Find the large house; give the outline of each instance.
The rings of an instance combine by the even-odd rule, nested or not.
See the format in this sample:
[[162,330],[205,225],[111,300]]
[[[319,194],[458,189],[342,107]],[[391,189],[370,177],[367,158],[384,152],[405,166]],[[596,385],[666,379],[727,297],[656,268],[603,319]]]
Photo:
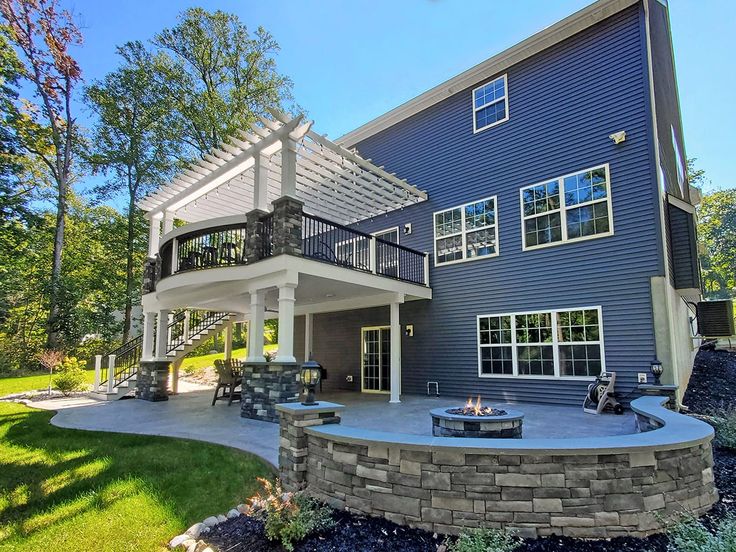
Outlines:
[[[690,304],[700,297],[694,214],[698,193],[689,186],[666,1],[658,0],[600,0],[334,141],[319,135],[305,119],[276,113],[232,138],[140,203],[151,223],[150,256],[158,261],[158,274],[152,264],[143,298],[144,332],[136,344],[123,346],[111,363],[110,390],[136,375],[141,398],[161,399],[169,361],[176,363],[194,339],[241,319],[250,323],[248,362],[266,385],[245,388],[261,402],[285,400],[299,363],[310,356],[326,368],[324,389],[387,394],[387,399],[399,402],[401,394],[479,395],[494,400],[579,404],[590,382],[603,371],[617,373],[617,390],[627,400],[638,395],[639,374],[647,374],[655,357],[664,364],[663,382],[686,387],[694,354]],[[261,353],[263,320],[271,315],[279,318],[279,353],[265,369]],[[174,218],[187,223],[174,228]]]

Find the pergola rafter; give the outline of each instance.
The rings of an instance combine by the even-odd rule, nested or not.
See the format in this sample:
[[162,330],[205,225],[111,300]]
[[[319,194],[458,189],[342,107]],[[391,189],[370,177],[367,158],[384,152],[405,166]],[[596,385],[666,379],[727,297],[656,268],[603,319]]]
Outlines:
[[[312,130],[312,122],[303,120],[302,115],[292,118],[272,110],[272,119],[260,117],[258,122],[228,138],[182,171],[168,183],[138,203],[150,218],[175,217],[188,222],[201,221],[222,216],[246,213],[255,208],[266,208],[264,197],[270,202],[283,195],[292,195],[303,201],[307,212],[345,224],[351,223],[403,207],[426,199],[426,193],[355,153],[336,144]],[[265,185],[266,190],[259,197],[257,189]],[[256,181],[256,173],[261,174],[260,185]]]

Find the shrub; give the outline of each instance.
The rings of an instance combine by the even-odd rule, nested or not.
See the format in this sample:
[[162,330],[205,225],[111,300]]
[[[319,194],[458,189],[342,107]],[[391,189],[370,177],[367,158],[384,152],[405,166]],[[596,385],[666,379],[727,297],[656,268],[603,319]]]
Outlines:
[[249,499],[248,504],[247,514],[264,520],[266,537],[270,540],[278,540],[287,551],[292,551],[295,543],[300,541],[313,532],[328,529],[334,525],[329,508],[302,494],[285,492],[278,480],[274,483],[262,478],[257,478],[263,487],[264,492]]
[[700,521],[692,517],[687,518],[668,529],[667,533],[670,539],[669,550],[673,552],[733,552],[736,548],[736,516],[730,513],[719,522],[715,533],[711,533]]
[[461,533],[457,540],[448,547],[451,552],[510,552],[517,549],[521,544],[521,540],[510,532],[494,529],[483,528],[475,530],[471,532]]
[[85,372],[84,374],[85,361],[78,361],[76,357],[66,357],[63,361],[57,368],[57,373],[53,380],[54,386],[66,396],[75,391],[83,390],[84,386]]
[[194,365],[190,364],[185,366],[184,365],[183,371],[185,375],[190,376],[194,375],[197,371],[197,369]]
[[715,438],[717,445],[726,448],[736,449],[736,408],[731,407],[711,412],[708,418],[708,422],[714,427],[716,433]]

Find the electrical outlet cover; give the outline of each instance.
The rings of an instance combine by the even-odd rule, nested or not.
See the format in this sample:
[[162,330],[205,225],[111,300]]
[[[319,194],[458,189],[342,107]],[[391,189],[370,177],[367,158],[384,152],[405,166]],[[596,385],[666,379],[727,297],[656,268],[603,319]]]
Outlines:
[[638,373],[638,383],[644,384],[647,383],[647,374],[645,373]]
[[349,382],[353,382],[353,376],[351,375],[347,375],[346,377],[346,381]]

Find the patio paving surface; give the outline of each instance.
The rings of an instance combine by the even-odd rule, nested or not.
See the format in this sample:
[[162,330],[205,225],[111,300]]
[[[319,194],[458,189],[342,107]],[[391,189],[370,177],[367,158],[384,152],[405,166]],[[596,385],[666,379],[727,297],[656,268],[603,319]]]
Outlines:
[[[50,423],[60,427],[78,429],[177,437],[204,441],[228,446],[256,454],[276,466],[278,462],[278,424],[240,418],[239,402],[228,407],[225,401],[219,401],[214,407],[210,406],[213,389],[199,385],[181,382],[179,395],[169,397],[169,401],[155,403],[138,400],[99,401],[89,398],[55,399],[30,403],[32,407],[58,411]],[[389,404],[387,396],[344,392],[319,394],[317,398],[346,405],[341,424],[362,428],[413,434],[431,435],[431,421],[428,410],[438,407],[463,405],[464,399],[443,397],[403,396],[401,404]],[[636,432],[634,415],[630,411],[621,416],[610,414],[596,416],[584,413],[580,407],[527,404],[489,403],[496,407],[520,410],[525,413],[523,433],[525,438],[565,438],[627,434]]]

